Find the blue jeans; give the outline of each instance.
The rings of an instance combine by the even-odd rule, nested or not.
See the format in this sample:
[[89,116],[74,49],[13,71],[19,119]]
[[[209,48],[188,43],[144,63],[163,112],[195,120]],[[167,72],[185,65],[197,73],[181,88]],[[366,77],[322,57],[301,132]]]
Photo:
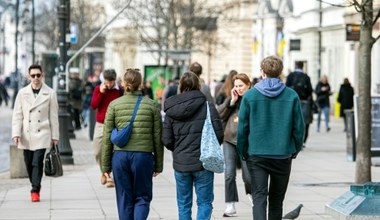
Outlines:
[[193,185],[194,185],[197,198],[197,204],[198,208],[197,213],[197,220],[207,220],[211,218],[212,210],[213,208],[212,203],[214,199],[214,194],[213,190],[214,186],[214,173],[206,170],[190,172],[183,172],[175,171],[178,210],[179,220],[191,220],[192,218]]
[[246,194],[251,194],[250,176],[247,168],[246,161],[242,161],[240,158],[235,145],[233,145],[227,142],[223,142],[223,149],[225,164],[224,181],[225,179],[225,202],[238,202],[239,200],[237,187],[236,182],[236,176],[237,164],[240,160],[242,170],[242,174],[243,180],[245,184],[245,190]]
[[152,153],[121,151],[114,151],[112,159],[112,167],[116,192],[117,203],[119,218],[121,220],[144,220],[148,218],[149,211],[152,198],[152,188],[153,184],[152,182],[154,167],[154,157]]
[[267,220],[267,203],[269,203],[268,210],[268,220],[281,220],[283,211],[283,200],[284,200],[290,176],[292,160],[291,158],[285,159],[274,159],[250,156],[247,160],[247,165],[251,176],[253,207],[253,219],[258,220]]
[[322,107],[318,113],[317,127],[317,131],[321,130],[320,129],[321,113],[322,113],[322,111],[324,116],[326,129],[330,128],[329,127],[329,107],[327,106],[323,107]]

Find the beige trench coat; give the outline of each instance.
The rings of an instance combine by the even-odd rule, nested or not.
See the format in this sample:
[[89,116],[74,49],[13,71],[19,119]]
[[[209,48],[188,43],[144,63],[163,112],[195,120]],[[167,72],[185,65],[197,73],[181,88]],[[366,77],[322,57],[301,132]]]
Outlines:
[[12,138],[17,136],[21,137],[18,148],[23,149],[36,150],[50,147],[51,141],[52,139],[59,140],[58,104],[57,99],[56,92],[45,84],[43,84],[37,97],[34,96],[31,85],[30,84],[18,91],[18,94],[15,101],[12,122]]

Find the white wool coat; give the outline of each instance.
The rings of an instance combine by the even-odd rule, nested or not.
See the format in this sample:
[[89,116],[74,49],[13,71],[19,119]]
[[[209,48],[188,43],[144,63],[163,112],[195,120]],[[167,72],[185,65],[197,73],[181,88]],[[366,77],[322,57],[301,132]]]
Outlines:
[[20,137],[20,142],[17,148],[32,150],[32,151],[45,148],[49,148],[52,139],[59,140],[58,104],[56,92],[45,84],[43,84],[40,91],[36,97],[34,96],[31,84],[30,84],[18,91],[18,93],[15,102],[12,121],[12,138],[19,136]]

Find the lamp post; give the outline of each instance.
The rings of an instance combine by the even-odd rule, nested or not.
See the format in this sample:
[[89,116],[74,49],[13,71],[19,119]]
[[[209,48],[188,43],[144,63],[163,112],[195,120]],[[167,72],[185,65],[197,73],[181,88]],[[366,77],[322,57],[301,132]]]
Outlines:
[[73,155],[72,157],[73,152],[70,143],[68,133],[68,128],[69,114],[67,110],[68,102],[68,93],[66,90],[66,84],[69,82],[66,82],[65,66],[67,61],[67,52],[66,35],[66,31],[68,20],[68,14],[69,10],[68,6],[69,0],[60,0],[58,8],[59,32],[59,52],[58,81],[58,88],[57,95],[59,107],[59,120],[60,138],[58,146],[60,151],[61,159],[63,164],[74,164]]

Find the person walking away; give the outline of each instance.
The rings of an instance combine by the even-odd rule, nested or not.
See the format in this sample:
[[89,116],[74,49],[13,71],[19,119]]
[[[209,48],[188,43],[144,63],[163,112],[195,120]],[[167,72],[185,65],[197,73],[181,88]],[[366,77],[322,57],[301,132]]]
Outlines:
[[299,97],[295,91],[285,86],[278,77],[279,77],[283,69],[283,65],[281,59],[275,56],[271,56],[264,58],[261,62],[261,73],[264,78],[251,89],[245,93],[240,104],[239,115],[237,143],[237,149],[242,159],[247,161],[248,168],[251,179],[253,204],[253,219],[258,220],[266,220],[267,218],[271,220],[281,220],[283,212],[283,204],[290,176],[292,160],[302,150],[304,131],[305,127],[302,114]]
[[79,77],[79,73],[77,72],[71,72],[71,77],[69,82],[69,86],[70,102],[72,108],[72,112],[75,128],[77,130],[81,129],[81,122],[80,118],[83,106],[83,82]]
[[20,90],[16,96],[12,119],[12,139],[19,149],[22,149],[27,172],[32,189],[31,190],[31,202],[40,202],[41,181],[43,174],[43,169],[45,150],[53,144],[58,145],[59,135],[58,104],[56,92],[42,81],[44,74],[40,65],[32,65],[28,68],[29,78],[32,82]]
[[317,103],[320,109],[318,113],[317,124],[317,132],[321,131],[320,130],[321,114],[323,113],[325,121],[325,123],[326,131],[329,132],[331,128],[329,126],[329,121],[330,105],[329,96],[332,94],[330,84],[329,86],[328,80],[326,75],[322,75],[324,76],[321,76],[320,80],[316,86],[315,93],[316,91],[317,99]]
[[[94,147],[95,157],[96,160],[100,166],[100,168],[102,167],[101,160],[101,149],[103,138],[103,127],[106,113],[109,103],[119,97],[123,95],[123,91],[116,82],[117,75],[114,69],[108,69],[104,70],[102,78],[102,83],[94,88],[93,95],[91,101],[91,108],[96,110],[96,122],[94,130],[93,147]],[[113,187],[114,185],[113,181],[111,177],[107,178],[104,182],[104,176],[102,176],[102,184],[106,184],[107,187]]]
[[197,62],[195,62],[191,64],[189,70],[194,73],[199,77],[201,86],[200,90],[205,96],[208,102],[215,103],[214,98],[212,97],[209,85],[206,84],[204,80],[200,77],[202,73],[203,69],[201,65]]
[[232,80],[232,84],[233,88],[229,91],[230,95],[226,98],[223,104],[217,107],[220,116],[225,125],[223,146],[223,150],[225,162],[225,170],[224,174],[225,186],[225,196],[226,208],[223,217],[231,217],[236,215],[235,203],[239,201],[236,179],[236,172],[238,163],[241,164],[243,181],[244,181],[246,195],[252,204],[250,179],[247,167],[246,162],[241,160],[236,148],[237,140],[237,135],[238,113],[242,97],[251,87],[251,83],[249,78],[246,74],[242,73],[234,76]]
[[304,143],[303,148],[305,146],[308,136],[310,124],[312,123],[313,119],[313,107],[314,103],[312,95],[313,89],[311,83],[310,77],[303,71],[303,65],[304,65],[302,61],[297,61],[295,64],[295,71],[289,74],[286,80],[286,85],[296,91],[301,101],[301,106],[305,127]]
[[[142,77],[141,73],[136,69],[127,69],[123,78],[123,85],[125,89],[125,94],[121,97],[114,100],[109,104],[104,123],[104,134],[101,158],[102,162],[101,165],[103,174],[109,178],[111,171],[114,175],[118,212],[120,220],[133,219],[143,220],[148,218],[152,195],[153,183],[152,178],[157,176],[163,169],[163,161],[164,149],[161,142],[162,124],[160,110],[153,100],[142,95],[141,87]],[[125,146],[117,146],[112,143],[110,139],[112,130],[116,127],[119,131],[129,124],[137,101],[140,96],[142,98],[133,123],[132,133],[129,140]]]
[[204,169],[200,160],[200,146],[203,126],[205,122],[207,111],[207,103],[210,108],[210,115],[215,133],[220,144],[223,142],[223,127],[217,111],[213,103],[206,101],[206,97],[200,90],[201,84],[197,75],[191,72],[185,72],[179,82],[179,94],[171,97],[166,100],[164,105],[165,117],[163,125],[162,142],[168,150],[172,151],[174,174],[176,182],[176,188],[178,212],[178,220],[187,220],[192,219],[193,187],[194,186],[197,199],[197,220],[207,220],[211,218],[213,206],[212,205],[214,198],[214,173]]
[[83,124],[85,128],[90,124],[90,118],[89,116],[90,112],[90,108],[91,100],[93,95],[94,87],[95,87],[91,81],[90,80],[90,76],[89,76],[85,83],[84,88],[83,103],[82,116],[83,120]]
[[220,105],[224,103],[224,102],[227,97],[231,97],[231,91],[233,88],[233,78],[238,74],[237,71],[233,70],[231,70],[227,76],[220,89],[219,90],[215,95],[216,105]]
[[347,119],[345,114],[345,110],[347,110],[352,109],[354,104],[353,100],[354,96],[354,90],[349,81],[348,78],[344,78],[343,84],[340,87],[339,93],[338,96],[338,101],[340,104],[340,118],[341,116],[344,120],[344,131],[346,131],[347,127]]

